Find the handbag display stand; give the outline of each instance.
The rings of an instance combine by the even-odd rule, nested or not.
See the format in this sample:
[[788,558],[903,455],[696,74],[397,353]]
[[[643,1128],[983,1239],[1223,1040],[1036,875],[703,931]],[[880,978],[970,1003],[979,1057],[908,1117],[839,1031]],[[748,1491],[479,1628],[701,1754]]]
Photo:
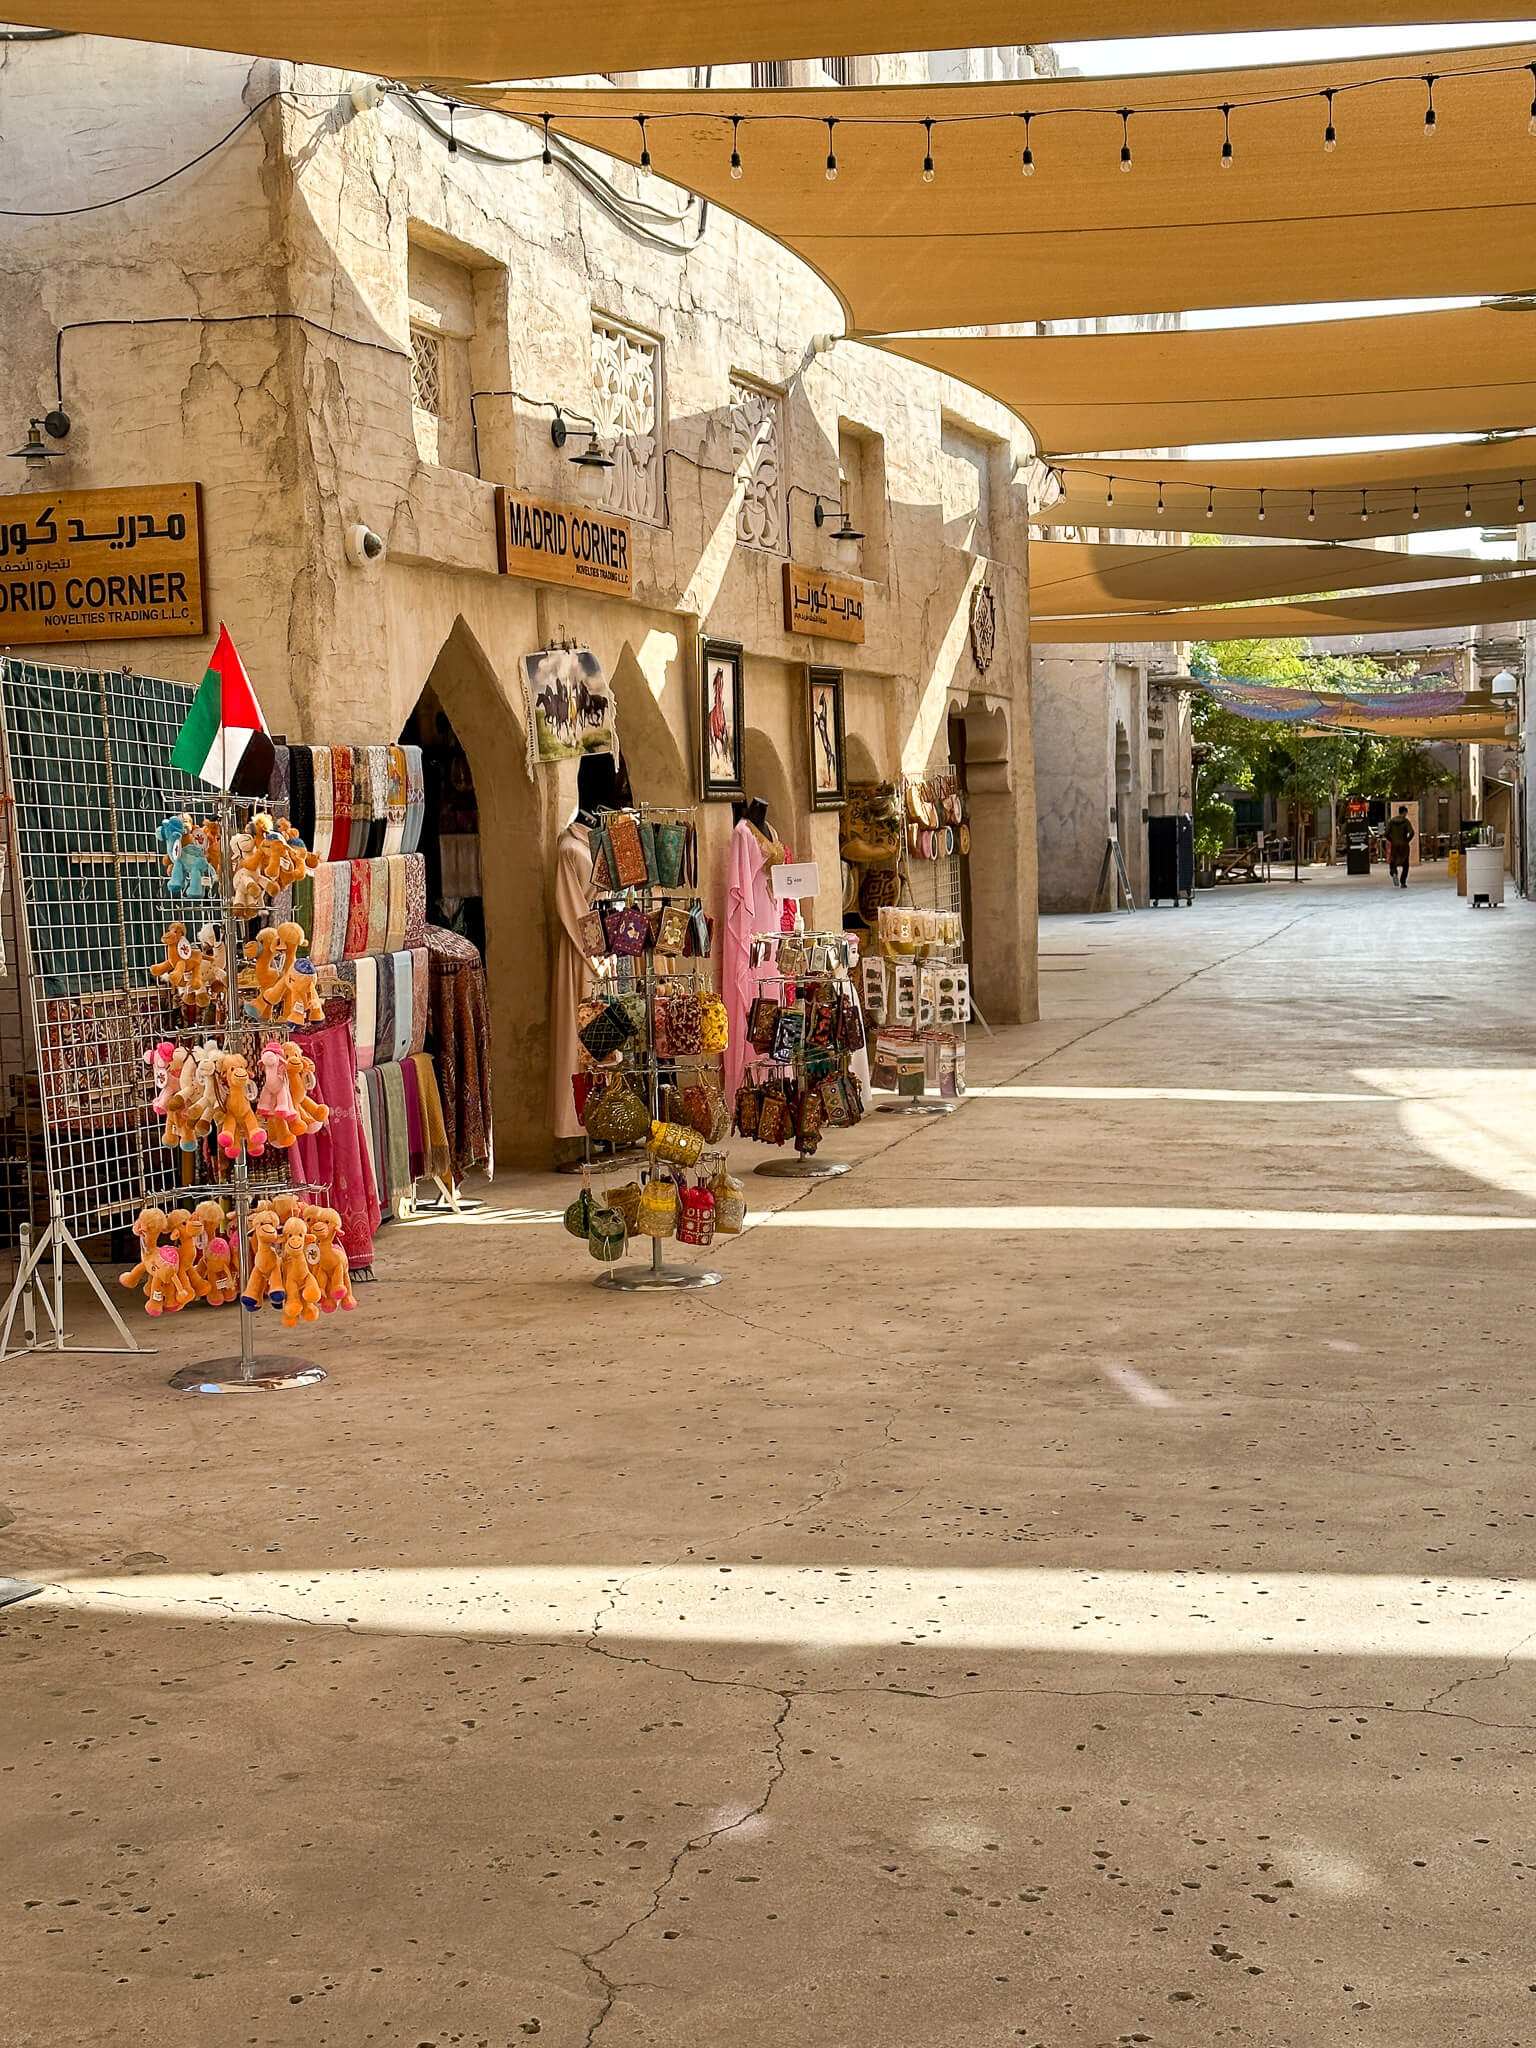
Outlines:
[[[643,997],[643,1024],[623,1051],[621,1071],[627,1080],[639,1084],[653,1123],[660,1121],[663,1069],[669,1078],[683,1068],[701,1067],[709,1057],[700,1052],[663,1054],[657,1047],[658,978],[654,948],[648,945],[641,954],[613,956],[617,967],[629,975],[629,985],[615,978],[608,988]],[[651,1236],[649,1262],[632,1264],[626,1259],[613,1263],[593,1281],[594,1286],[617,1291],[685,1291],[712,1287],[722,1280],[720,1272],[693,1266],[670,1266],[665,1263],[662,1237]],[[697,881],[666,885],[648,880],[626,888],[599,890],[602,899],[628,898],[651,921],[676,898],[691,905],[698,900]],[[645,825],[686,823],[695,830],[696,809],[640,805],[630,813]],[[690,982],[696,991],[707,978],[707,959],[696,956],[691,972],[665,977],[669,983]],[[647,1151],[640,1153],[642,1181],[668,1174],[668,1167]]]
[[[820,947],[847,946],[844,933],[757,934],[751,941],[752,959],[773,958],[777,971],[762,978],[759,988],[774,988],[782,1012],[786,990],[792,988],[799,999],[813,998],[821,991],[841,988],[846,1001],[858,1004],[852,984],[838,978],[829,965],[815,971],[793,959],[786,964],[780,953],[786,944],[809,957]],[[826,1078],[841,1086],[848,1080],[848,1049],[839,1045],[822,1049],[822,1059],[831,1058],[826,1067],[801,1036],[784,1048],[787,1057],[779,1059],[775,1046],[755,1054],[757,1068],[768,1067],[803,1100],[806,1090]],[[849,1162],[826,1159],[805,1148],[803,1136],[797,1127],[795,1157],[766,1160],[754,1169],[759,1176],[813,1182],[839,1176],[849,1171]],[[818,1071],[811,1073],[812,1061],[817,1061]]]
[[[935,828],[909,823],[904,827],[898,867],[906,899],[916,909],[963,913],[962,854],[943,850],[943,820]],[[941,809],[953,792],[959,796],[960,814],[954,825],[963,824],[965,800],[952,765],[944,776],[925,780],[903,776],[896,791],[904,819],[915,819],[914,794]],[[879,1114],[902,1116],[948,1116],[958,1108],[958,1100],[925,1093],[881,1102],[874,1106]],[[990,1033],[990,1027],[971,1000],[970,1013]],[[949,959],[960,959],[964,947],[947,949]],[[926,843],[931,851],[919,850]]]
[[[243,962],[241,924],[233,913],[231,835],[246,824],[253,812],[266,808],[265,800],[236,797],[217,791],[201,800],[218,818],[220,829],[220,898],[204,907],[222,923],[226,976],[223,1025],[216,1027],[199,1026],[176,1035],[200,1043],[215,1041],[244,1055],[251,1074],[258,1075],[260,1049],[274,1038],[287,1038],[292,1027],[274,1022],[246,1021],[240,1013],[239,974]],[[318,1383],[328,1376],[315,1362],[256,1352],[255,1323],[260,1310],[247,1310],[239,1300],[231,1306],[240,1331],[238,1354],[180,1368],[167,1382],[173,1389],[200,1394],[282,1391]],[[204,1199],[232,1199],[241,1296],[248,1294],[251,1268],[249,1221],[253,1194],[308,1191],[288,1176],[286,1151],[269,1147],[258,1163],[258,1181],[254,1184],[246,1148],[242,1143],[231,1163],[228,1181],[175,1189],[175,1203],[187,1208]],[[157,1192],[146,1189],[145,1202],[160,1200]]]

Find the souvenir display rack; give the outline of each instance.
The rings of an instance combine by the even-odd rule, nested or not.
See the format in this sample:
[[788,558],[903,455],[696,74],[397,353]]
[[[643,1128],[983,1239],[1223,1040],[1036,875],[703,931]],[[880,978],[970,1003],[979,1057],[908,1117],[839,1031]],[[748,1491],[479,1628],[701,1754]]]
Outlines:
[[756,1073],[743,1086],[758,1093],[758,1128],[748,1133],[762,1142],[783,1142],[778,1138],[764,1138],[760,1121],[768,1103],[781,1095],[785,1102],[783,1139],[793,1137],[796,1157],[765,1161],[755,1169],[759,1175],[801,1180],[831,1179],[849,1170],[848,1163],[815,1156],[826,1128],[845,1128],[863,1119],[864,1105],[858,1082],[849,1070],[850,1055],[864,1045],[862,1010],[848,972],[858,963],[858,940],[843,932],[773,933],[753,935],[748,962],[757,973],[759,993],[749,1015],[750,1061]]
[[[600,997],[583,1008],[584,1030],[598,1012],[618,1007],[630,1026],[623,1043],[594,1061],[582,1106],[583,1122],[607,1087],[628,1088],[645,1105],[652,1137],[641,1157],[635,1216],[625,1215],[625,1248],[636,1233],[650,1237],[650,1259],[637,1266],[607,1255],[589,1234],[589,1244],[608,1266],[593,1284],[621,1291],[692,1290],[720,1284],[721,1273],[696,1266],[667,1266],[662,1245],[682,1221],[687,1187],[684,1162],[656,1143],[657,1133],[680,1128],[663,1114],[673,1099],[712,1081],[719,1107],[715,1141],[726,1133],[727,1120],[718,1077],[724,1038],[706,1052],[701,1009],[710,997],[724,1014],[708,975],[712,933],[697,887],[697,809],[639,804],[603,815],[593,863],[597,883],[589,948]],[[665,1223],[664,1182],[673,1190],[674,1228],[647,1230],[648,1210]],[[676,949],[658,943],[671,936],[662,919],[683,930]],[[697,1130],[698,1165],[704,1164],[705,1133]],[[685,1027],[674,1037],[669,1026],[675,1016]],[[658,972],[658,959],[669,962],[668,972]],[[654,1181],[656,1201],[644,1200]]]

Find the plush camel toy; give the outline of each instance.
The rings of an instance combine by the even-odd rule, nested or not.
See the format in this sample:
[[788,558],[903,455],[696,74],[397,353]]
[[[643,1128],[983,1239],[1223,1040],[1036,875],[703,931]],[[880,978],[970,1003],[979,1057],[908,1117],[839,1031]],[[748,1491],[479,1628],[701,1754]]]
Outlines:
[[291,1093],[289,1065],[283,1043],[273,1040],[263,1047],[260,1055],[263,1083],[256,1107],[266,1129],[269,1141],[274,1146],[285,1149],[291,1146],[299,1134],[299,1119]]
[[311,1242],[308,1225],[302,1216],[294,1216],[281,1229],[279,1258],[283,1297],[283,1320],[285,1328],[292,1328],[301,1320],[315,1322],[318,1318],[321,1289],[314,1270],[318,1257],[318,1247]]
[[182,1114],[195,1140],[206,1137],[223,1115],[222,1048],[210,1040],[187,1050],[182,1068]]
[[250,1218],[251,1268],[245,1292],[240,1295],[241,1307],[254,1311],[270,1293],[275,1305],[281,1305],[282,1292],[272,1290],[272,1283],[278,1274],[278,1243],[281,1226],[274,1210],[264,1206],[253,1211]]
[[[197,1277],[204,1283],[197,1291],[213,1305],[220,1305],[215,1297],[215,1278],[210,1268],[209,1253],[214,1241],[225,1241],[228,1224],[223,1204],[215,1200],[206,1200],[196,1205],[192,1212],[198,1235]],[[235,1290],[227,1298],[234,1299]]]
[[320,1309],[329,1315],[337,1309],[351,1310],[357,1305],[350,1281],[349,1261],[338,1234],[341,1228],[341,1217],[334,1209],[311,1208],[307,1217],[316,1252],[315,1273],[320,1290]]
[[235,915],[244,920],[260,915],[267,901],[267,891],[261,871],[267,821],[262,813],[252,818],[250,831],[233,835],[229,844],[233,862],[231,892],[231,906]]
[[282,1048],[289,1072],[289,1083],[299,1135],[308,1135],[322,1127],[329,1119],[330,1107],[312,1094],[316,1081],[316,1071],[313,1063],[297,1044],[289,1042]]
[[182,1297],[176,1306],[181,1307],[206,1294],[206,1284],[197,1268],[203,1240],[201,1229],[193,1213],[181,1207],[168,1212],[169,1237],[176,1248],[178,1273]]
[[238,1052],[226,1051],[219,1055],[224,1097],[218,1141],[220,1149],[233,1160],[243,1144],[253,1158],[260,1157],[266,1148],[267,1136],[254,1112],[250,1074],[245,1059]]
[[150,1068],[156,1091],[151,1106],[152,1113],[164,1117],[164,1144],[187,1151],[195,1150],[195,1134],[186,1117],[184,1089],[191,1072],[189,1051],[169,1041],[163,1041],[144,1051],[143,1060]]
[[319,864],[317,856],[309,851],[297,829],[286,819],[277,822],[263,849],[263,877],[268,882],[270,893],[275,894],[311,873]]
[[233,1304],[239,1297],[239,1283],[230,1242],[220,1234],[208,1239],[202,1261],[202,1272],[207,1285],[206,1299],[209,1306],[215,1307]]
[[160,1244],[169,1227],[169,1219],[165,1210],[149,1205],[142,1210],[132,1227],[142,1246],[141,1258],[131,1269],[119,1276],[119,1285],[131,1289],[143,1283],[147,1286],[152,1266],[158,1257]]
[[298,958],[305,939],[301,925],[289,921],[263,931],[243,947],[244,957],[251,963],[256,991],[247,1001],[247,1010],[261,1020],[296,1024],[323,1021],[324,1009],[318,997],[313,970],[306,961],[301,968]]
[[146,1285],[146,1313],[152,1316],[177,1312],[183,1304],[182,1285],[178,1269],[178,1254],[173,1246],[163,1246],[154,1254],[148,1265]]

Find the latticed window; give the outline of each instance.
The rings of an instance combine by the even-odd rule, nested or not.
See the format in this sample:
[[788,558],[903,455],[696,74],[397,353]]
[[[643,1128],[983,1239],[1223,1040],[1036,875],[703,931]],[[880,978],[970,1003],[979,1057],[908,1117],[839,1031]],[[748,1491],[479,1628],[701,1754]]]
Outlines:
[[665,498],[663,468],[661,349],[658,340],[604,320],[593,318],[593,409],[598,439],[613,459],[614,467],[606,472],[604,502],[609,509],[650,524],[665,524]]
[[784,89],[790,85],[790,67],[787,61],[754,62],[751,67],[751,82],[754,89]]
[[442,361],[440,336],[428,329],[413,327],[411,331],[411,388],[413,419],[418,452],[423,462],[438,463],[442,406]]
[[773,553],[784,553],[783,429],[782,400],[777,393],[742,379],[732,379],[730,388],[732,449],[737,489],[736,537],[745,545]]

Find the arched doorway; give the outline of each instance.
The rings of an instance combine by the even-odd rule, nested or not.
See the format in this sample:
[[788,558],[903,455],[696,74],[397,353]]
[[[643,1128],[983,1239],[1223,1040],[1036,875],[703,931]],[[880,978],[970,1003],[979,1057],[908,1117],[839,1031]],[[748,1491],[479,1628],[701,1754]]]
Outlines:
[[770,819],[784,844],[804,856],[806,843],[801,812],[780,755],[769,736],[759,728],[748,727],[745,734],[744,751],[745,786],[749,797],[760,797],[766,802]]
[[1013,758],[1006,708],[977,697],[954,700],[949,707],[948,739],[950,756],[964,777],[971,828],[971,854],[966,864],[967,926],[973,981],[983,1013],[994,1023],[1030,1022],[1039,1014],[1036,946],[1038,879],[1032,787],[1022,804],[1014,783],[1017,773],[1029,774],[1030,760],[1018,765]]
[[[548,1047],[548,945],[540,791],[526,773],[524,732],[492,663],[462,617],[458,618],[433,663],[404,736],[414,739],[427,722],[444,768],[460,757],[463,771],[446,785],[447,809],[434,818],[430,802],[422,842],[436,835],[439,906],[458,899],[443,893],[453,881],[478,880],[480,939],[465,931],[484,950],[491,1026],[495,1140],[498,1157],[523,1165],[547,1165],[550,1141],[545,1117]],[[472,821],[474,847],[454,846],[445,875],[442,840],[463,839]],[[433,854],[427,852],[430,889]]]

